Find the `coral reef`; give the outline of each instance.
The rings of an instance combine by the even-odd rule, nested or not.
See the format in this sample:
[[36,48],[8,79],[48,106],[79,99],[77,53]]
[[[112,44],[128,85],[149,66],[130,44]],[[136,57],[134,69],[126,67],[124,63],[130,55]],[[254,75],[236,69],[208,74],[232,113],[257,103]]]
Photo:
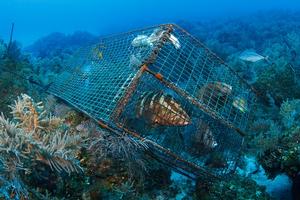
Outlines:
[[280,108],[280,114],[282,118],[282,122],[285,127],[286,128],[290,128],[293,126],[300,126],[299,122],[300,112],[300,100],[298,99],[290,101],[288,100],[284,102],[283,102]]
[[14,190],[9,192],[10,196],[5,195],[5,199],[16,199],[27,198],[26,186],[22,187],[24,177],[29,176],[34,173],[36,173],[37,168],[47,167],[58,174],[65,172],[69,174],[74,172],[78,173],[82,170],[76,157],[80,149],[80,137],[65,130],[65,129],[62,125],[62,120],[53,116],[47,115],[41,102],[38,103],[34,102],[32,98],[25,94],[22,94],[10,108],[11,108],[14,119],[13,120],[7,119],[2,113],[0,117],[0,147],[1,154],[0,158],[1,162],[1,178],[4,184],[0,186],[5,192],[11,186]]
[[268,120],[262,119],[258,119],[251,124],[250,130],[252,134],[248,139],[248,147],[250,150],[250,152],[252,152],[256,155],[260,155],[264,153],[266,150],[271,149],[276,149],[279,141],[283,135],[282,128],[278,123],[273,120],[267,119]]
[[[283,101],[287,99],[298,98],[300,97],[299,88],[300,90],[298,83],[297,85],[296,76],[294,70],[290,64],[288,64],[284,66],[278,66],[274,64],[273,64],[262,73],[254,84],[254,87],[262,93],[260,94],[265,96],[269,95],[273,97],[277,106],[281,106],[280,105]],[[290,92],[292,89],[293,93]]]
[[[3,113],[0,117],[0,199],[196,199],[269,199],[264,190],[248,177],[233,175],[231,178],[211,183],[206,180],[198,180],[196,184],[192,181],[185,179],[174,180],[174,172],[144,154],[148,149],[147,143],[136,140],[123,133],[117,135],[99,128],[96,123],[54,98],[48,96],[45,103],[35,102],[30,96],[39,101],[47,96],[40,93],[38,88],[30,85],[29,78],[45,86],[50,83],[57,74],[63,71],[67,60],[78,47],[92,44],[97,38],[83,31],[69,35],[55,33],[41,39],[25,50],[32,54],[27,56],[15,40],[7,51],[7,45],[0,39],[0,109]],[[300,168],[300,120],[299,116],[300,110],[300,52],[300,12],[262,12],[246,18],[193,23],[182,21],[179,24],[198,37],[229,64],[236,72],[258,91],[257,108],[249,125],[246,147],[242,153],[256,156],[259,164],[264,168],[270,179],[284,172],[291,178],[299,176]],[[244,51],[251,49],[269,59],[253,63],[242,61],[238,56]],[[14,101],[19,94],[25,92],[31,96],[23,94]],[[13,73],[18,72],[19,77]]]
[[293,128],[285,132],[283,137],[276,143],[276,148],[268,149],[265,151],[263,155],[258,158],[260,162],[265,169],[270,178],[277,176],[276,175],[284,172],[292,178],[293,178],[297,175],[300,170],[300,161],[299,157],[300,153],[299,148],[299,142],[300,136],[299,131],[299,127],[295,128],[297,129]]
[[265,188],[259,186],[252,180],[251,179],[236,175],[232,175],[229,180],[221,180],[216,183],[208,183],[207,181],[203,182],[200,179],[197,183],[196,188],[197,188],[196,195],[197,199],[209,200],[220,199],[242,199],[250,199],[265,200],[270,199],[270,196],[265,192]]
[[0,91],[1,95],[0,106],[2,112],[8,114],[9,110],[7,106],[13,102],[13,101],[20,93],[28,91],[30,87],[27,80],[23,79],[19,77],[25,76],[23,77],[29,77],[32,71],[32,65],[29,60],[28,56],[22,54],[21,52],[20,45],[15,41],[10,44],[8,50],[8,45],[1,41],[0,42],[0,83]]
[[102,198],[107,199],[133,199],[137,198],[138,192],[135,188],[143,187],[149,167],[149,163],[143,152],[148,149],[146,143],[137,140],[125,134],[115,135],[112,133],[99,129],[96,124],[95,124],[89,120],[83,121],[75,128],[80,132],[90,132],[90,137],[86,140],[90,141],[88,146],[80,156],[82,165],[86,168],[86,175],[90,177],[90,182],[97,183],[99,188],[92,188],[92,193],[101,191]]
[[63,71],[68,64],[67,61],[72,58],[72,54],[79,48],[83,46],[90,45],[96,42],[97,38],[91,34],[86,32],[82,32],[78,31],[70,35],[66,35],[62,33],[53,33],[47,36],[40,39],[30,46],[25,48],[25,52],[31,54],[30,61],[32,65],[32,79],[37,82],[45,86],[51,83],[57,74]]
[[299,116],[299,100],[288,100],[282,103],[278,114],[279,118],[277,121],[272,120],[268,120],[260,119],[254,122],[251,126],[251,130],[254,136],[250,140],[250,144],[254,150],[255,153],[258,153],[259,162],[265,169],[267,174],[270,178],[274,178],[277,174],[285,173],[292,178],[293,178],[299,173],[300,169],[300,164],[299,157],[300,153],[299,148],[300,131]]
[[25,49],[27,51],[33,53],[35,57],[46,58],[64,57],[62,56],[65,54],[70,54],[79,47],[92,44],[96,42],[97,41],[97,37],[87,32],[79,31],[77,31],[72,34],[68,35],[61,33],[57,33],[59,32],[49,34],[49,35],[39,39],[33,44]]

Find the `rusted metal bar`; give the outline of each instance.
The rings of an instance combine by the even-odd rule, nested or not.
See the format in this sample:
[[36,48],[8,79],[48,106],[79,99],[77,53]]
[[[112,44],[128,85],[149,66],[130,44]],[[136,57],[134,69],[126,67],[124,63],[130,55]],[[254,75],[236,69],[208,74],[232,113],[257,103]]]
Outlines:
[[[169,162],[171,162],[175,165],[174,166],[180,168],[191,174],[195,174],[195,178],[201,175],[204,176],[208,176],[215,179],[219,178],[210,173],[206,170],[197,165],[187,161],[177,155],[171,151],[152,141],[145,138],[141,136],[137,133],[126,128],[121,124],[117,122],[117,126],[124,131],[134,137],[144,142],[146,142],[147,145],[151,145],[155,148],[153,148],[151,153],[152,153],[157,156],[159,156],[160,159],[163,159],[163,157],[154,152],[155,149],[160,151],[164,153],[166,155],[170,156]],[[178,163],[182,163],[180,167]]]
[[149,57],[148,58],[147,60],[146,58],[145,64],[148,65],[153,64],[155,61],[161,49],[164,45],[167,40],[167,39],[172,31],[173,31],[173,25],[169,24],[170,25],[164,25],[160,27],[167,27],[166,31],[163,34],[159,39],[158,43],[154,49],[152,51]]
[[139,70],[126,90],[123,96],[119,101],[119,102],[116,107],[111,117],[114,122],[118,122],[118,120],[117,120],[120,116],[128,102],[129,102],[130,98],[134,93],[135,92],[139,82],[141,78],[143,73],[146,71],[147,67],[147,65],[143,65]]
[[147,59],[146,59],[145,63],[141,64],[141,66],[139,70],[135,76],[132,81],[122,98],[119,102],[115,109],[114,113],[112,115],[112,119],[116,122],[117,122],[117,118],[120,116],[124,109],[124,108],[135,91],[141,78],[143,73],[148,70],[148,66],[154,62],[160,50],[163,46],[166,41],[166,37],[168,37],[168,35],[173,29],[172,30],[172,25],[164,25],[160,26],[163,27],[167,26],[167,28],[166,32],[164,32],[161,38],[160,37],[158,43],[156,46],[152,51]]

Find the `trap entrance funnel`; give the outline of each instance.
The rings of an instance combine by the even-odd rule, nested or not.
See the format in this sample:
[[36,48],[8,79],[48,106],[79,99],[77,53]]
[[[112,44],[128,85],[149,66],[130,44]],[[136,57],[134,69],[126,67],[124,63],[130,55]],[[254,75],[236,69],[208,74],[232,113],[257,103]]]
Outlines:
[[155,158],[184,174],[194,178],[199,176],[210,177],[220,177],[230,174],[235,170],[250,113],[255,100],[255,96],[249,85],[218,57],[200,42],[184,30],[176,25],[167,24],[107,37],[102,39],[95,45],[80,49],[67,64],[66,68],[56,79],[49,89],[50,93],[68,102],[98,122],[104,128],[116,133],[125,132],[130,135],[146,142],[150,149],[149,153]]

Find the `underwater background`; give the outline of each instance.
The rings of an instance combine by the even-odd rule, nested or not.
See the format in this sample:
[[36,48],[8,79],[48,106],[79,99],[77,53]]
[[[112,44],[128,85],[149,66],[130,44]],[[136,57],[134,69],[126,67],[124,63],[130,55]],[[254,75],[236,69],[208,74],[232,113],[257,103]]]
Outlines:
[[[189,0],[183,1],[145,1],[47,0],[1,0],[0,5],[0,178],[0,199],[155,199],[159,200],[170,199],[178,200],[203,199],[300,199],[300,2],[296,0],[276,1],[266,0],[224,1],[220,0],[202,1]],[[195,96],[204,104],[209,104],[207,109],[199,111],[168,87],[163,93],[143,92],[144,88],[156,88],[159,84],[151,79],[142,80],[145,84],[129,103],[121,117],[125,125],[145,135],[146,140],[139,140],[125,133],[115,134],[91,118],[94,112],[81,105],[71,93],[93,91],[96,98],[103,93],[91,90],[93,83],[90,79],[95,57],[104,68],[120,61],[119,56],[129,53],[130,69],[135,73],[142,62],[140,56],[146,55],[165,32],[152,28],[128,37],[116,51],[121,53],[110,55],[110,61],[105,56],[114,51],[93,49],[93,63],[80,67],[78,63],[78,49],[98,45],[102,37],[161,24],[176,23],[228,64],[234,75],[246,85],[247,91],[240,83],[226,83],[225,78],[220,78],[230,72],[220,70],[214,75],[203,75],[202,71],[191,72],[196,80],[192,80],[185,86],[170,76],[169,80],[189,94],[195,84]],[[157,159],[147,139],[155,141],[167,149],[205,169],[203,176],[195,177]],[[183,41],[191,36],[177,33],[169,35],[167,47],[172,48],[168,55],[174,55],[172,60],[157,58],[159,66],[152,66],[154,71],[161,65],[172,68],[173,60],[183,60],[187,67],[195,61],[188,56],[189,50]],[[237,148],[230,153],[231,137],[236,138],[231,129],[219,124],[228,109],[234,108],[235,122],[239,115],[247,115],[247,127]],[[229,107],[207,103],[206,92],[227,103],[231,95],[235,94]],[[81,79],[79,87],[50,92],[64,80],[71,83]],[[221,171],[232,165],[225,156],[234,157],[234,166],[231,173],[221,177]],[[196,83],[204,82],[205,76],[214,81],[196,87]],[[255,92],[256,101],[250,100],[249,88]],[[217,117],[211,119],[209,111],[215,109]],[[184,125],[197,123],[197,127],[184,129]],[[198,43],[191,39],[191,46],[195,49]],[[69,69],[78,77],[68,77]],[[199,121],[194,119],[198,112],[202,114]],[[217,174],[216,179],[209,176],[211,172]],[[120,43],[118,39],[112,39],[112,44]],[[186,52],[177,57],[177,51]],[[132,72],[124,68],[129,77]],[[114,76],[108,70],[106,76]],[[170,51],[163,49],[162,54]]]

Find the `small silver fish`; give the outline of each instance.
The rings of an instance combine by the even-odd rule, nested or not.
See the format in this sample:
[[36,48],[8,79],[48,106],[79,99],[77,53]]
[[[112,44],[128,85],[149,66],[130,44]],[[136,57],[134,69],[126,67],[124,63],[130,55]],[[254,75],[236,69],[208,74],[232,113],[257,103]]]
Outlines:
[[268,58],[256,53],[255,51],[251,50],[246,50],[240,54],[239,58],[242,60],[250,62],[256,62],[262,60],[267,60]]
[[184,126],[190,124],[190,117],[177,101],[170,95],[166,95],[161,92],[145,92],[141,97],[136,106],[136,114],[137,118],[141,118],[150,124],[155,125],[155,124],[159,125],[172,126]]

